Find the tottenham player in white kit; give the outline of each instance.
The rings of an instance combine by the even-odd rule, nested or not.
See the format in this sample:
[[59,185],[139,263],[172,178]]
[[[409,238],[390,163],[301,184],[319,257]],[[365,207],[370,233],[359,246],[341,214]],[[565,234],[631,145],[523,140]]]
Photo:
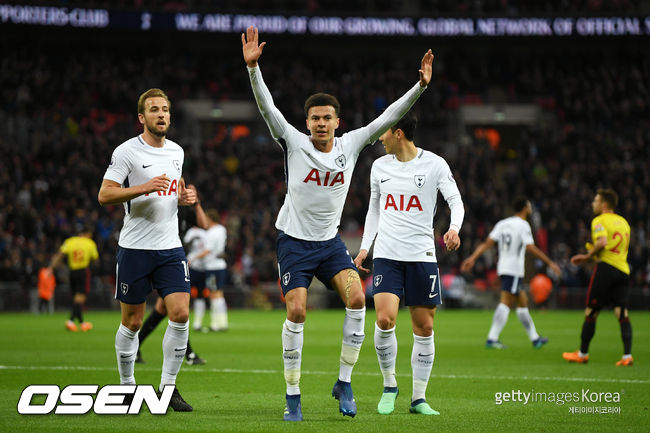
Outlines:
[[526,219],[532,214],[532,205],[526,197],[518,197],[513,203],[515,214],[498,222],[488,236],[461,265],[461,271],[466,272],[471,270],[477,258],[494,245],[498,243],[498,252],[497,273],[500,277],[501,283],[501,294],[500,301],[494,313],[493,320],[486,343],[487,348],[503,349],[506,347],[499,341],[499,336],[507,321],[509,313],[516,301],[517,307],[517,315],[528,335],[534,348],[540,348],[548,342],[548,338],[539,336],[534,323],[528,309],[528,300],[526,292],[522,290],[525,271],[525,255],[527,251],[544,261],[559,277],[561,273],[559,266],[548,257],[545,253],[535,246],[530,225]]
[[286,404],[284,421],[302,421],[299,384],[303,343],[303,330],[306,313],[307,288],[314,276],[338,293],[346,306],[340,361],[339,377],[331,393],[339,402],[339,411],[344,415],[355,417],[357,409],[350,383],[352,370],[357,360],[364,337],[365,299],[356,268],[337,231],[355,164],[362,149],[373,142],[387,129],[402,117],[425,89],[431,79],[433,55],[430,50],[422,58],[419,81],[407,93],[387,108],[385,112],[367,126],[347,133],[340,137],[334,136],[339,123],[339,104],[335,97],[321,93],[310,96],[305,103],[306,125],[311,135],[307,135],[290,125],[274,105],[270,92],[263,81],[258,62],[266,42],[258,44],[258,30],[251,26],[241,37],[243,54],[256,101],[274,139],[285,151],[285,169],[287,192],[276,222],[279,233],[277,243],[278,262],[281,287],[286,300],[287,316],[282,332],[284,371],[286,386]]
[[[143,127],[143,133],[124,142],[115,149],[98,195],[101,206],[123,203],[125,210],[124,222],[118,242],[116,277],[116,298],[121,301],[121,323],[114,339],[121,384],[135,384],[134,364],[138,347],[138,335],[145,311],[145,298],[154,287],[163,299],[169,317],[168,326],[163,339],[163,363],[159,391],[169,384],[175,386],[176,377],[182,364],[187,345],[190,289],[187,262],[179,236],[177,211],[179,205],[193,205],[196,201],[195,190],[186,188],[181,176],[184,157],[183,148],[166,137],[170,122],[170,101],[161,89],[151,89],[141,95],[138,101],[138,118]],[[191,411],[192,407],[183,400],[175,387],[170,404],[175,411]]]
[[373,297],[377,316],[374,337],[375,346],[383,378],[384,388],[378,407],[379,414],[393,413],[398,390],[395,374],[397,347],[395,328],[401,297],[405,297],[405,304],[410,310],[414,342],[411,357],[413,390],[409,412],[428,415],[440,415],[426,403],[425,393],[435,356],[433,322],[436,306],[442,303],[440,281],[436,257],[433,222],[439,190],[451,209],[450,226],[443,238],[448,250],[456,250],[460,245],[459,231],[464,217],[464,208],[459,190],[446,161],[438,155],[415,146],[413,140],[418,118],[410,111],[396,124],[380,137],[387,154],[373,162],[370,179],[371,194],[360,251],[355,260],[357,268],[369,272],[362,265],[374,240],[373,271]]
[[[227,307],[224,295],[223,287],[225,286],[227,278],[227,264],[224,258],[227,239],[227,232],[226,227],[219,223],[220,218],[217,209],[209,209],[205,212],[199,203],[195,208],[197,216],[197,222],[201,227],[205,229],[203,250],[196,257],[202,260],[205,272],[205,287],[210,290],[210,302],[211,316],[210,331],[224,331],[228,329]],[[202,322],[197,318],[195,324]]]
[[[203,257],[199,257],[205,250],[205,229],[199,227],[197,221],[197,224],[188,229],[183,238],[183,242],[186,247],[191,287],[194,306],[194,320],[193,329],[197,331],[202,331],[202,322],[206,308],[205,280],[205,269]],[[197,203],[194,209],[198,209],[201,205]]]

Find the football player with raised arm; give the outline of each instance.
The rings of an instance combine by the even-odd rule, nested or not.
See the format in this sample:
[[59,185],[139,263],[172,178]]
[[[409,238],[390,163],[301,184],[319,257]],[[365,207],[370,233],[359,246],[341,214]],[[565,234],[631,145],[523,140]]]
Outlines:
[[377,316],[374,337],[375,348],[383,378],[384,389],[377,408],[379,413],[387,415],[393,412],[398,391],[395,373],[397,346],[395,330],[400,301],[403,297],[410,311],[414,342],[411,355],[412,379],[411,414],[439,415],[426,401],[425,394],[435,355],[433,323],[436,306],[442,303],[440,279],[436,256],[433,222],[439,190],[451,209],[450,225],[443,239],[448,250],[456,250],[460,245],[459,231],[464,217],[464,206],[457,186],[447,162],[440,156],[417,147],[413,141],[417,122],[416,116],[410,112],[380,137],[387,154],[373,162],[370,179],[371,194],[360,251],[354,261],[358,268],[368,272],[362,265],[374,240],[373,271],[373,297]]
[[115,338],[115,347],[121,384],[135,384],[134,365],[138,348],[138,334],[144,316],[146,297],[154,287],[163,299],[169,319],[163,342],[163,363],[159,391],[168,385],[174,386],[170,406],[176,411],[192,411],[192,407],[184,401],[175,385],[177,376],[183,361],[188,341],[190,284],[187,260],[180,240],[177,214],[179,205],[192,205],[197,201],[194,189],[186,188],[182,175],[184,151],[178,144],[166,138],[170,122],[170,100],[162,90],[154,88],[142,94],[138,101],[138,118],[143,127],[143,133],[124,142],[114,150],[98,195],[98,201],[103,206],[123,203],[125,211],[124,222],[118,242],[116,277],[116,296],[121,306],[121,322]]
[[287,317],[283,325],[282,337],[286,399],[284,421],[302,421],[300,381],[304,321],[306,316],[307,290],[314,276],[339,294],[346,307],[341,350],[339,376],[331,393],[339,402],[339,411],[344,415],[355,417],[357,410],[351,386],[351,375],[364,339],[365,299],[355,265],[338,233],[338,227],[355,165],[362,148],[375,142],[378,137],[404,115],[424,91],[431,79],[433,55],[429,49],[422,59],[418,82],[400,98],[392,104],[376,119],[366,126],[335,137],[335,132],[339,125],[339,102],[334,96],[323,93],[314,94],[307,99],[304,106],[308,135],[289,124],[274,104],[271,94],[263,80],[258,61],[267,42],[258,43],[258,29],[251,26],[241,35],[243,55],[256,102],[273,138],[284,151],[287,192],[276,222],[278,231],[277,250],[280,281],[286,301]]

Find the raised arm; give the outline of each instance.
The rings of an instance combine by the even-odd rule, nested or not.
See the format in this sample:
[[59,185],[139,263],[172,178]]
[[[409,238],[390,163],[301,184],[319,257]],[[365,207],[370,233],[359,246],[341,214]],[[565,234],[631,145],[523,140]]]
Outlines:
[[249,26],[245,35],[241,34],[243,56],[246,63],[252,88],[259,110],[268,126],[274,140],[282,137],[288,125],[287,121],[278,109],[274,105],[271,94],[264,82],[258,61],[266,44],[266,41],[258,45],[258,29],[253,26]]
[[434,56],[429,49],[423,57],[419,71],[420,80],[408,91],[404,95],[394,102],[378,117],[365,127],[353,132],[356,133],[364,134],[363,143],[372,143],[378,139],[385,131],[396,123],[406,114],[423,92],[431,81],[432,71],[432,64]]

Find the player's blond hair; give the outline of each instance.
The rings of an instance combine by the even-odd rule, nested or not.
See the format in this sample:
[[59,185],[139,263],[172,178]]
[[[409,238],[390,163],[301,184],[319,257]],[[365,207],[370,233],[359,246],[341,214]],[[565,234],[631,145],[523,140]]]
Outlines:
[[145,101],[150,98],[155,97],[162,97],[167,101],[168,107],[171,111],[171,103],[168,97],[164,91],[158,88],[152,88],[141,94],[138,100],[138,104],[137,108],[139,114],[145,114]]
[[602,201],[606,202],[610,210],[615,210],[618,204],[618,194],[612,189],[605,188],[597,189],[597,194],[600,196]]
[[220,221],[220,216],[217,210],[212,208],[205,211],[206,214],[210,219],[216,223],[219,223]]

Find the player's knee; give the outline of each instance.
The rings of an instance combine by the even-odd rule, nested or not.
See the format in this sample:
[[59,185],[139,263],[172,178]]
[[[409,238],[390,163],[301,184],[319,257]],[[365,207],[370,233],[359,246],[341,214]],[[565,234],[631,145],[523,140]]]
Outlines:
[[599,310],[594,309],[590,309],[586,312],[585,317],[585,321],[590,322],[595,322],[598,316]]
[[426,323],[428,324],[418,324],[413,326],[413,333],[418,336],[427,337],[431,336],[433,333],[433,327],[432,323],[430,324]]
[[395,325],[395,319],[385,314],[381,314],[377,311],[377,317],[376,322],[378,327],[383,330],[387,330],[392,329]]
[[303,323],[306,318],[306,307],[299,302],[287,302],[287,318],[291,321],[295,323]]
[[142,327],[142,318],[138,317],[127,317],[122,319],[122,324],[132,331],[136,332],[137,331]]
[[353,309],[361,309],[365,307],[365,297],[362,291],[359,290],[358,292],[352,293],[350,297],[349,302],[348,308]]
[[184,323],[189,320],[189,309],[184,306],[180,306],[172,309],[168,311],[169,320],[173,321],[171,322]]

